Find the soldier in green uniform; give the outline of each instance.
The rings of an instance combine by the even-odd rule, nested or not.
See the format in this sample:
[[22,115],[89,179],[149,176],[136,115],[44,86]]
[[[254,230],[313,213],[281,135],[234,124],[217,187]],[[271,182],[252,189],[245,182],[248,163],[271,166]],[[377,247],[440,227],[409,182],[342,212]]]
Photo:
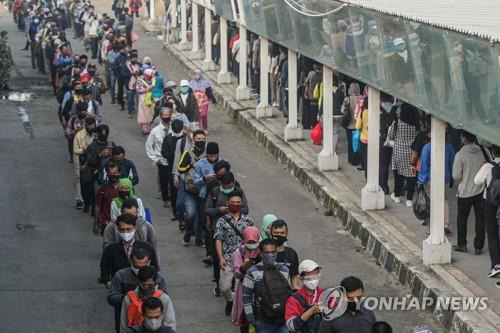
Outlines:
[[7,42],[8,40],[8,31],[1,31],[0,34],[0,89],[9,91],[11,90],[8,85],[10,78],[10,73],[11,69],[14,64],[10,47]]

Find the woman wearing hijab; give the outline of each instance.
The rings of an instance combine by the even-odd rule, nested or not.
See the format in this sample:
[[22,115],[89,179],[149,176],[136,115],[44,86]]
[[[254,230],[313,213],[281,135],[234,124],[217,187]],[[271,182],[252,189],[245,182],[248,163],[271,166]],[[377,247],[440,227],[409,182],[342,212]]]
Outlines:
[[412,168],[411,159],[411,146],[416,136],[418,130],[420,129],[420,125],[416,117],[418,110],[409,104],[404,103],[401,107],[400,118],[395,120],[388,133],[389,139],[394,141],[392,160],[392,167],[394,174],[394,193],[390,196],[394,202],[399,203],[401,195],[404,189],[406,193],[406,206],[411,208],[416,181],[416,174]]
[[273,214],[266,214],[262,219],[261,227],[260,232],[260,237],[259,241],[261,241],[270,237],[270,228],[271,224],[277,220],[278,220],[277,216]]
[[243,307],[242,292],[242,282],[248,269],[257,263],[259,254],[259,230],[254,226],[250,226],[243,230],[243,245],[233,253],[234,275],[237,281],[237,285],[233,302],[232,315],[232,321],[241,328],[241,332],[247,332],[248,328],[248,323],[246,320]]
[[202,129],[207,132],[208,130],[208,114],[209,102],[215,100],[212,93],[210,83],[209,81],[200,69],[196,69],[192,80],[191,80],[189,85],[197,102],[200,115],[201,125]]
[[164,78],[153,66],[151,69],[155,70],[154,81],[154,85],[152,91],[152,99],[153,103],[155,103],[159,101],[163,95],[164,91]]
[[119,180],[118,191],[118,196],[112,201],[111,206],[111,221],[116,221],[117,216],[121,215],[121,210],[124,202],[128,197],[136,199],[138,206],[138,216],[145,218],[145,212],[143,204],[141,199],[135,196],[135,192],[133,188],[132,181],[128,178],[123,178]]
[[154,107],[153,102],[151,96],[152,96],[154,70],[149,68],[144,71],[144,74],[137,79],[136,86],[136,91],[138,95],[138,108],[137,121],[141,126],[141,130],[143,135],[148,135],[151,130],[151,124],[154,118]]

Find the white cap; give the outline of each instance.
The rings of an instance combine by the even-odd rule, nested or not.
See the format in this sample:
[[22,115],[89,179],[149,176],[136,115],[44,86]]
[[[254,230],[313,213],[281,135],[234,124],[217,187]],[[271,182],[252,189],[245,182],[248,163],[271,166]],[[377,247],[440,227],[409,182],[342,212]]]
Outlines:
[[168,81],[167,82],[165,86],[168,88],[169,87],[174,87],[178,84],[175,83],[175,81],[170,80]]
[[301,262],[298,269],[299,275],[301,275],[304,273],[308,273],[313,271],[318,268],[321,269],[321,268],[316,262],[312,260],[306,259]]
[[189,86],[189,81],[184,79],[185,80],[181,80],[180,83],[181,88],[183,86]]

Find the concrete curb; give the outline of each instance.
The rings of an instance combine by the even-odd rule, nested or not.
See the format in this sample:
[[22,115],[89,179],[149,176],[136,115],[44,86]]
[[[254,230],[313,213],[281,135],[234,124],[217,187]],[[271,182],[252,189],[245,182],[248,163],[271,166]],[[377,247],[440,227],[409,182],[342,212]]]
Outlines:
[[[326,209],[331,209],[334,215],[355,239],[359,240],[362,248],[377,260],[377,264],[396,276],[400,283],[422,302],[427,296],[433,299],[433,305],[429,308],[435,319],[441,323],[443,327],[451,332],[470,333],[500,332],[500,316],[491,310],[480,311],[456,311],[435,306],[437,299],[441,297],[460,296],[469,296],[474,295],[471,291],[457,292],[464,290],[463,286],[444,276],[439,269],[429,268],[423,265],[421,259],[414,249],[401,241],[405,236],[394,237],[394,231],[389,231],[381,226],[371,214],[363,212],[353,201],[319,171],[314,164],[304,159],[292,146],[270,130],[260,121],[256,119],[250,108],[235,101],[234,94],[228,94],[225,88],[214,83],[212,88],[227,117],[233,119],[246,130],[278,160],[310,192],[320,201]],[[174,47],[165,47],[168,54],[178,60],[190,70],[194,71],[198,66],[184,54]]]

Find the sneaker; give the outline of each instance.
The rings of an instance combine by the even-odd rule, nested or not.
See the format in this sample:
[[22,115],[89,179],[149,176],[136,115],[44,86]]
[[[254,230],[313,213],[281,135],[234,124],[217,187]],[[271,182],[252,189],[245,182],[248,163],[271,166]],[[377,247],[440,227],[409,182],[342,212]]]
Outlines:
[[453,248],[454,251],[461,252],[468,252],[467,246],[462,246],[454,245]]
[[447,227],[444,228],[445,235],[451,235],[452,233],[451,229],[450,229]]
[[488,274],[488,277],[495,277],[496,275],[500,274],[500,264],[498,264],[494,266]]
[[199,247],[205,247],[204,244],[203,240],[197,239],[195,239],[195,245]]
[[216,297],[221,297],[221,295],[219,287],[215,286],[212,291],[212,294]]
[[183,238],[182,244],[187,247],[188,246],[189,246],[191,238],[190,236],[186,236],[186,234]]
[[476,255],[480,255],[484,252],[483,251],[482,249],[476,249],[474,250],[475,254]]
[[230,316],[232,311],[233,304],[232,300],[231,302],[227,302],[225,308],[225,312],[226,316]]
[[394,193],[392,193],[390,197],[395,203],[399,203],[401,202],[400,197],[396,197]]
[[83,213],[87,213],[90,212],[90,207],[89,206],[85,206],[82,211]]
[[421,221],[421,225],[426,226],[429,224],[429,221],[426,219],[422,220]]
[[410,200],[406,200],[406,207],[412,207],[412,201]]
[[79,200],[76,202],[76,209],[82,209],[83,207],[83,201]]

